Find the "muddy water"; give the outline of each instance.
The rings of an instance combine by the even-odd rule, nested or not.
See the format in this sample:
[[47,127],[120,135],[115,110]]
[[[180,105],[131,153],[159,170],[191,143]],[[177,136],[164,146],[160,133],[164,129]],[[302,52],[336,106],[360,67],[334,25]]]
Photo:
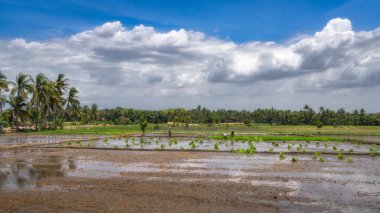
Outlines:
[[[198,150],[216,150],[215,144],[219,144],[217,150],[226,151],[241,149],[248,149],[250,146],[248,142],[241,141],[237,142],[229,141],[219,141],[206,139],[200,140],[196,140],[193,138],[177,138],[171,140],[167,138],[147,138],[134,137],[130,138],[122,138],[106,140],[97,140],[89,142],[64,144],[64,146],[79,146],[95,148],[109,148],[132,149],[175,149],[177,150],[182,149],[189,150],[193,149]],[[270,142],[255,142],[251,143],[255,146],[257,152],[275,151],[294,152],[340,152],[347,153],[351,152],[356,153],[368,153],[371,146],[379,146],[377,145],[361,144],[346,142],[341,143],[339,142],[316,142],[294,141],[286,141],[282,142],[278,142],[274,143]],[[193,141],[195,147],[191,146]]]

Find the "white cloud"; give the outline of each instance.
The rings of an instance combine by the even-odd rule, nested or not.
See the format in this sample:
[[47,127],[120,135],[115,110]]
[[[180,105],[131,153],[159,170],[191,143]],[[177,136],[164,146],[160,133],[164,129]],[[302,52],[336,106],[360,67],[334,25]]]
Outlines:
[[[160,108],[178,105],[192,107],[200,103],[223,107],[231,105],[230,100],[236,100],[236,108],[247,108],[250,103],[254,106],[260,106],[255,100],[264,100],[271,104],[276,103],[263,98],[264,96],[282,99],[287,95],[303,97],[303,93],[333,94],[335,99],[337,94],[348,94],[335,91],[349,91],[353,95],[356,88],[378,88],[380,81],[380,29],[363,32],[354,32],[350,20],[337,18],[329,21],[323,29],[313,35],[302,35],[283,44],[271,42],[251,42],[239,44],[210,37],[200,32],[188,31],[183,29],[166,32],[158,32],[154,28],[140,25],[128,30],[119,22],[109,22],[90,30],[78,33],[68,38],[34,42],[20,38],[9,41],[0,39],[0,69],[12,80],[20,71],[34,75],[41,72],[53,79],[59,73],[64,73],[70,78],[73,85],[79,88],[84,103],[96,102],[104,106],[120,105],[147,108]],[[300,105],[304,104],[309,99],[304,99]],[[239,100],[245,104],[239,105]]]

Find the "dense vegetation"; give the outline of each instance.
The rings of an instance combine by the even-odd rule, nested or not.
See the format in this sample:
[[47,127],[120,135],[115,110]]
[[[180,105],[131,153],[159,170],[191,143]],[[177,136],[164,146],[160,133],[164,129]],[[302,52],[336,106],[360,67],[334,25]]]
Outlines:
[[[297,111],[269,109],[258,109],[251,111],[223,110],[225,109],[212,110],[199,106],[195,109],[188,110],[181,108],[162,110],[158,111],[140,110],[122,108],[106,109],[99,110],[96,104],[90,106],[81,106],[77,96],[78,90],[73,87],[69,88],[68,80],[63,74],[59,74],[55,81],[52,81],[42,74],[38,74],[34,79],[29,75],[20,73],[16,78],[14,82],[10,81],[0,71],[0,128],[4,126],[11,126],[17,129],[22,128],[36,129],[37,130],[50,128],[55,129],[59,127],[63,127],[64,122],[77,122],[83,124],[99,123],[108,124],[141,124],[147,122],[156,124],[169,122],[180,123],[187,125],[191,123],[200,123],[210,125],[217,123],[243,123],[248,126],[254,123],[260,123],[272,125],[314,125],[321,127],[324,125],[353,125],[357,126],[374,125],[380,125],[380,113],[366,113],[364,109],[356,110],[352,112],[347,112],[342,108],[335,111],[321,107],[316,111],[307,105],[301,110]],[[7,110],[2,110],[6,104],[8,106]]]

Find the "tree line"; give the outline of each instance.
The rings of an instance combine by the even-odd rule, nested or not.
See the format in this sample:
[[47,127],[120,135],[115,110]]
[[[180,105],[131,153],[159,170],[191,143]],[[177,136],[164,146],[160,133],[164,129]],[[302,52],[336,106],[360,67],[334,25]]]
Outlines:
[[[213,110],[208,109],[199,105],[197,108],[188,110],[183,108],[178,108],[162,110],[146,110],[130,109],[118,107],[111,109],[98,109],[96,104],[89,106],[85,105],[81,106],[78,96],[79,91],[74,87],[70,87],[67,79],[64,74],[59,74],[55,80],[49,80],[44,74],[39,74],[33,78],[32,76],[20,73],[16,78],[14,82],[8,80],[0,70],[0,132],[2,127],[12,126],[17,129],[26,128],[37,130],[51,128],[63,128],[64,122],[76,122],[82,124],[114,124],[119,125],[138,124],[146,120],[147,122],[156,124],[169,122],[180,123],[187,125],[191,123],[200,123],[210,125],[218,123],[243,123],[247,125],[254,123],[274,125],[315,125],[319,126],[328,125],[380,125],[380,113],[367,113],[364,109],[356,110],[349,112],[342,108],[337,110],[326,109],[321,107],[316,111],[306,104],[303,109],[297,110],[257,109],[253,111],[241,110],[227,110],[223,109]],[[6,104],[9,106],[7,110],[3,110]]]
[[306,104],[303,109],[296,111],[289,110],[265,109],[257,109],[253,111],[241,110],[224,110],[226,109],[211,110],[199,105],[197,108],[188,110],[183,108],[179,108],[156,111],[129,109],[119,107],[112,109],[104,109],[97,112],[96,116],[92,116],[95,120],[109,122],[115,124],[138,124],[141,118],[145,119],[150,123],[163,123],[170,122],[186,124],[195,123],[201,123],[210,125],[220,123],[242,123],[249,125],[256,123],[258,124],[281,125],[314,125],[318,126],[329,125],[355,125],[359,126],[370,125],[380,125],[380,113],[366,113],[365,109],[356,110],[349,112],[342,108],[337,110],[326,109],[321,106],[317,112]]

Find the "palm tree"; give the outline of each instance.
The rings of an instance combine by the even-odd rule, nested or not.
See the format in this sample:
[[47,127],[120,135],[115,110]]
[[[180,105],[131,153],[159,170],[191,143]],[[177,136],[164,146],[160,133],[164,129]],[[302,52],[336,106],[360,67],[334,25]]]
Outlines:
[[75,87],[71,87],[73,88],[70,88],[67,100],[65,101],[67,102],[66,109],[69,109],[75,106],[79,105],[79,101],[77,96],[78,92],[78,91]]
[[3,108],[6,102],[6,97],[2,94],[3,90],[6,91],[8,91],[8,83],[6,79],[6,78],[0,70],[0,117],[1,119],[2,115]]
[[36,112],[33,113],[34,117],[35,125],[35,129],[38,130],[39,128],[38,123],[39,125],[39,120],[41,113],[42,110],[48,108],[45,106],[47,106],[49,99],[51,91],[51,89],[49,85],[49,81],[46,76],[40,73],[36,77],[34,88],[32,101],[36,108]]
[[78,92],[79,91],[75,88],[73,87],[71,88],[70,88],[67,99],[65,100],[66,104],[66,114],[68,118],[77,117],[79,116],[80,112],[80,104],[77,96]]
[[13,109],[12,114],[13,112],[13,121],[17,123],[16,124],[17,129],[19,128],[19,124],[18,122],[19,118],[21,120],[27,116],[26,106],[27,106],[26,102],[28,98],[28,94],[33,93],[34,89],[33,85],[33,81],[29,75],[24,74],[20,73],[16,78],[16,82],[12,83],[13,87],[10,93],[10,101],[11,106]]
[[59,74],[53,86],[54,92],[54,97],[51,97],[51,106],[52,112],[54,119],[54,126],[56,129],[57,119],[57,114],[58,116],[58,120],[62,121],[63,119],[63,105],[65,104],[65,100],[64,95],[68,89],[69,84],[67,83],[68,79],[67,78],[66,79],[64,74]]

